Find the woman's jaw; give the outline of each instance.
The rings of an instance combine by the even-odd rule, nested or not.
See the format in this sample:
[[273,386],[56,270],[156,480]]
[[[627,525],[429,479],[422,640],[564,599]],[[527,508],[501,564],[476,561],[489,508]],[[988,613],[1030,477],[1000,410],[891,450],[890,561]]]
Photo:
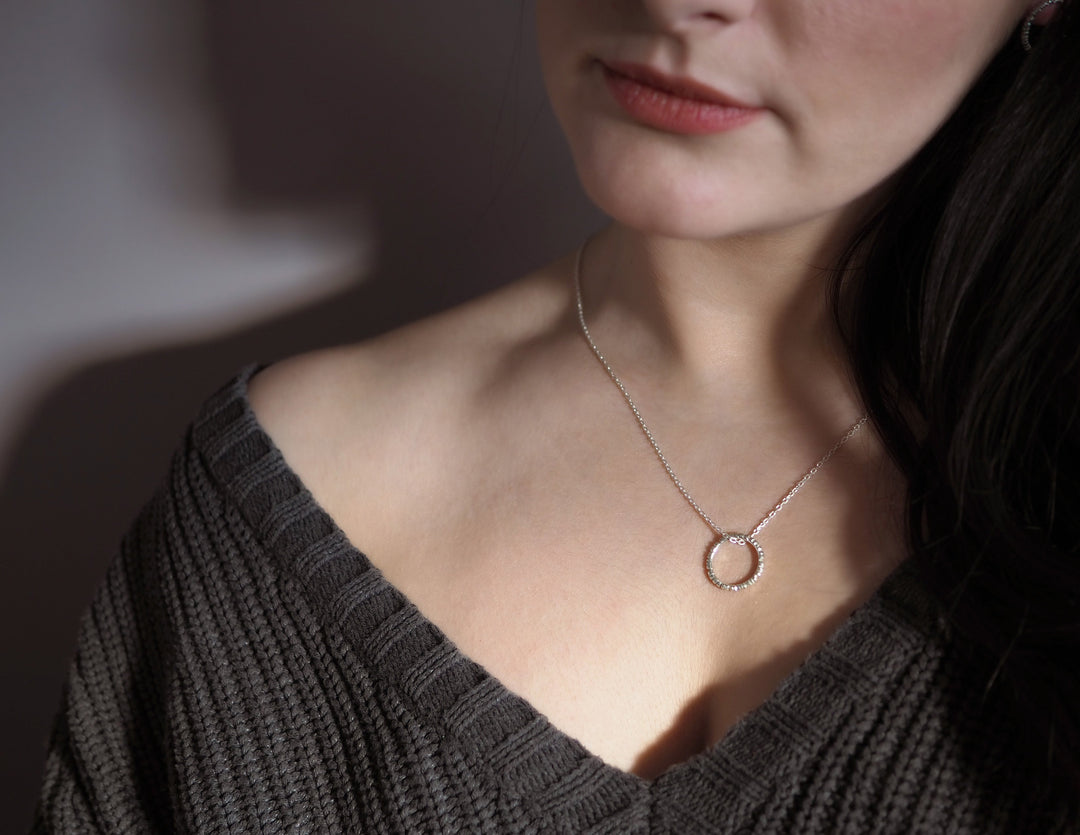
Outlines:
[[629,0],[616,4],[581,3],[576,0],[538,0],[540,52],[551,102],[567,137],[584,188],[598,206],[623,225],[643,233],[690,241],[777,234],[788,228],[798,241],[807,222],[819,228],[850,226],[851,209],[880,189],[937,131],[1027,8],[1015,0],[956,0],[948,5],[932,0],[814,0],[757,0],[753,4],[720,0]]

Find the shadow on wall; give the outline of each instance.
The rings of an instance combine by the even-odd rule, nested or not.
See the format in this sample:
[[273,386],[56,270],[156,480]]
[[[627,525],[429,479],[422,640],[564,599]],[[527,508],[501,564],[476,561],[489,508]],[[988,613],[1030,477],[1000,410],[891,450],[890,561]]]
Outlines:
[[310,4],[299,0],[263,0],[257,7],[234,0],[203,0],[199,7],[211,104],[228,160],[225,194],[237,212],[364,205],[375,226],[377,249],[373,271],[330,299],[194,344],[158,346],[66,370],[62,380],[29,410],[0,481],[0,538],[6,553],[0,580],[0,609],[5,697],[0,821],[28,820],[36,797],[45,742],[74,640],[76,624],[122,532],[164,472],[170,452],[203,398],[242,365],[370,335],[453,303],[522,273],[569,248],[600,219],[580,195],[536,76],[526,3],[459,2]]

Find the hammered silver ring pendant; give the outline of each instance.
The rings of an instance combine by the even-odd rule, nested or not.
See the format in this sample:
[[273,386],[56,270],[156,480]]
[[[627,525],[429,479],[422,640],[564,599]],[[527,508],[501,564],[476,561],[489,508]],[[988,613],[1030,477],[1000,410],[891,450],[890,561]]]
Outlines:
[[[723,532],[709,550],[705,564],[706,574],[711,583],[719,589],[727,591],[741,591],[755,584],[762,575],[764,570],[764,551],[752,535],[733,532]],[[754,557],[754,563],[752,571],[744,580],[736,583],[726,583],[719,579],[714,570],[714,562],[717,554],[721,547],[728,543],[735,545],[743,545],[751,547]]]

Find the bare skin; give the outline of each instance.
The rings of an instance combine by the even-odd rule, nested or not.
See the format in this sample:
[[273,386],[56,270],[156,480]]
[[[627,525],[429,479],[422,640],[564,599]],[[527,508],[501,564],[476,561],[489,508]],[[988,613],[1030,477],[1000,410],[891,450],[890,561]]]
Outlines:
[[[741,593],[721,593],[705,577],[702,561],[713,535],[672,486],[622,399],[577,330],[572,288],[573,258],[565,258],[486,298],[362,345],[300,358],[266,370],[252,382],[252,405],[288,461],[357,547],[466,654],[610,765],[650,778],[716,743],[744,715],[762,703],[903,560],[899,521],[903,487],[870,427],[842,449],[759,537],[769,559],[763,581]],[[607,4],[538,0],[540,52],[548,90],[587,193],[616,221],[586,250],[585,298],[593,335],[633,393],[676,471],[698,501],[725,528],[748,531],[862,413],[826,304],[825,271],[861,219],[887,192],[894,173],[934,133],[1031,6],[1030,0],[865,3],[860,0],[623,0]],[[761,111],[744,127],[706,137],[645,125],[610,97],[605,79],[617,59],[696,79]],[[734,549],[720,573],[741,580],[749,566]]]
[[[292,466],[357,547],[463,651],[595,754],[617,767],[649,778],[715,743],[744,714],[760,704],[877,587],[902,558],[896,516],[899,485],[871,431],[862,432],[836,456],[759,537],[770,559],[761,583],[742,593],[721,593],[705,577],[701,562],[712,535],[668,480],[626,406],[582,339],[573,307],[570,257],[485,298],[368,343],[299,358],[268,369],[254,379],[250,394],[257,414]],[[747,310],[733,312],[728,335],[709,345],[717,360],[689,364],[660,332],[631,314],[634,305],[611,293],[604,305],[589,305],[593,333],[636,397],[681,478],[721,525],[748,530],[860,413],[827,335],[814,333],[822,312],[795,315],[766,293],[774,319],[740,331],[734,326]],[[787,351],[761,335],[788,331],[798,332],[804,360],[786,367],[776,359]],[[724,569],[734,579],[743,576],[750,560],[734,550]],[[595,243],[596,263],[616,244],[618,233],[610,230]]]

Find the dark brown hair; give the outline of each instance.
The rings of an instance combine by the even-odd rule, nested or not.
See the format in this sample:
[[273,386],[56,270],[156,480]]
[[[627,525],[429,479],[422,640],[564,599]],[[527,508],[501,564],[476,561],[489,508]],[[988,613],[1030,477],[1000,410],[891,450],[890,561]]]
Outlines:
[[993,60],[954,115],[904,169],[888,205],[867,223],[842,262],[833,295],[863,399],[887,446],[908,480],[907,530],[912,558],[942,603],[952,630],[986,661],[988,691],[1002,687],[1030,733],[1031,764],[1074,801],[1080,789],[1080,271],[1080,8],[1072,1],[1045,30],[1034,32],[1034,50],[1025,54],[1018,34]]

